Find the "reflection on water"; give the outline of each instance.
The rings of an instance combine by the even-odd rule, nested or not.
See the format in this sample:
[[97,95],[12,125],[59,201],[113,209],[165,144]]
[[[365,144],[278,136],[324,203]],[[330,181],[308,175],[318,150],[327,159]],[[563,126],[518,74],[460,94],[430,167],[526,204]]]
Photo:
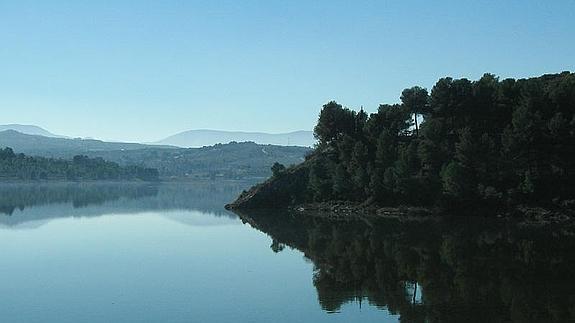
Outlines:
[[37,223],[56,218],[97,216],[109,213],[137,213],[158,210],[166,211],[173,210],[192,210],[217,216],[236,217],[233,213],[228,212],[221,206],[231,200],[244,188],[251,183],[240,181],[230,181],[228,182],[169,183],[158,184],[150,183],[121,183],[105,182],[83,183],[9,183],[0,185],[0,225],[11,227],[20,226],[32,221]]
[[241,214],[243,220],[272,238],[271,250],[281,252],[287,246],[300,250],[314,263],[316,269],[313,280],[321,307],[327,312],[337,312],[348,302],[364,302],[401,316],[403,322],[566,322],[575,320],[575,278],[572,273],[575,268],[575,228],[548,227],[544,229],[522,226],[506,222],[477,219],[415,222],[403,223],[396,220],[374,220],[335,222],[317,218],[302,218],[295,215],[260,212]]
[[223,206],[252,183],[238,182],[202,183],[110,183],[0,184],[0,321],[7,322],[380,322],[542,322],[566,322],[575,320],[575,279],[572,274],[575,264],[575,230],[572,226],[536,228],[516,225],[510,222],[477,219],[409,222],[368,219],[337,222],[319,218],[305,218],[283,212],[248,212],[237,216],[224,210]]
[[99,322],[341,322],[397,322],[397,317],[375,307],[352,304],[335,315],[327,313],[316,303],[317,293],[311,281],[314,265],[304,260],[298,250],[285,250],[277,254],[270,251],[270,238],[246,225],[235,215],[224,210],[223,206],[252,183],[217,182],[213,183],[166,183],[157,185],[130,183],[99,183],[5,184],[0,186],[0,314],[1,322]]

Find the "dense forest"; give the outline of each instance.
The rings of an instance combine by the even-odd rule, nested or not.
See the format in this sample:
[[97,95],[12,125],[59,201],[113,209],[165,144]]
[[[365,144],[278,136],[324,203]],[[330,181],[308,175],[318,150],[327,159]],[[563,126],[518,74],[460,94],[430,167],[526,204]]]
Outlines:
[[[287,203],[315,202],[337,200],[352,201],[385,206],[409,205],[420,206],[450,206],[478,204],[495,207],[529,202],[573,206],[575,191],[575,73],[564,72],[535,78],[498,80],[494,75],[486,74],[478,80],[441,78],[430,91],[417,86],[402,91],[400,104],[381,104],[376,112],[369,115],[363,110],[356,112],[332,101],[323,106],[314,132],[318,143],[313,153],[309,154],[304,164],[278,172],[266,185],[275,187],[270,192],[283,192],[287,197],[282,200]],[[267,195],[263,186],[254,188],[260,196],[251,193],[242,197],[257,198]]]
[[23,154],[17,154],[10,148],[0,149],[0,179],[9,180],[117,180],[138,180],[153,181],[158,180],[158,171],[155,169],[136,166],[121,166],[114,162],[106,161],[101,158],[90,158],[86,156],[80,155],[75,156],[70,160],[28,156]]

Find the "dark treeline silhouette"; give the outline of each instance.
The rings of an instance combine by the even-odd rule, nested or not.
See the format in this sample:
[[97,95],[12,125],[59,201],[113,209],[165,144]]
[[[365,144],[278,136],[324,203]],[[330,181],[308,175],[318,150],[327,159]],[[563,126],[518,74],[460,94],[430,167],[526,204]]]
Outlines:
[[326,312],[337,312],[344,303],[361,301],[399,315],[402,322],[569,322],[575,320],[575,299],[572,292],[575,287],[575,278],[570,274],[575,263],[573,226],[543,228],[539,227],[518,226],[511,222],[478,217],[457,217],[448,221],[403,222],[390,219],[379,219],[344,221],[332,221],[322,218],[299,216],[280,211],[269,215],[266,211],[253,210],[239,215],[243,220],[272,238],[271,249],[279,253],[287,246],[300,250],[315,266],[313,282],[317,290],[319,303]]
[[[292,188],[291,201],[301,202],[339,200],[365,202],[387,206],[407,205],[424,206],[469,205],[474,203],[492,207],[511,206],[525,202],[563,206],[572,204],[575,197],[575,84],[575,74],[566,72],[529,79],[509,79],[501,80],[488,73],[478,80],[443,78],[438,81],[428,94],[426,89],[415,87],[402,91],[400,104],[381,104],[377,112],[369,115],[362,110],[355,112],[332,101],[323,106],[314,132],[319,144],[313,153],[309,155],[302,172],[302,166],[297,166],[298,176],[308,176],[306,187]],[[286,177],[295,172],[292,168],[283,172]]]
[[90,158],[86,156],[78,155],[69,160],[29,156],[14,153],[11,148],[0,149],[0,178],[14,180],[122,180],[136,180],[154,181],[158,180],[158,171],[155,169],[136,166],[121,166],[114,162],[106,161],[101,158]]

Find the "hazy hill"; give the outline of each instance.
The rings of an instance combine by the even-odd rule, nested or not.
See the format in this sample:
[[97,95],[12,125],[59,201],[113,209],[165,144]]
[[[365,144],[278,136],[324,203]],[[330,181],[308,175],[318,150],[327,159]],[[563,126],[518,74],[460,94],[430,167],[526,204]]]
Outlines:
[[315,144],[315,139],[312,131],[298,131],[287,133],[272,134],[268,133],[256,132],[222,131],[201,129],[203,130],[191,130],[179,133],[164,139],[157,142],[159,144],[163,144],[189,148],[194,147],[211,146],[219,143],[224,144],[234,141],[239,142],[251,141],[260,144],[267,144],[287,146],[297,146],[310,147]]
[[47,157],[70,157],[80,154],[88,154],[100,151],[121,150],[131,150],[148,148],[152,147],[157,149],[166,148],[171,148],[167,146],[147,145],[133,143],[107,142],[91,139],[78,139],[48,137],[43,135],[34,135],[26,134],[13,130],[0,131],[0,147],[9,147],[18,153],[24,153],[28,155],[33,155]]
[[166,178],[242,178],[265,177],[271,174],[270,168],[275,161],[288,165],[300,163],[310,148],[293,146],[261,145],[251,142],[220,144],[198,148],[179,148],[171,146],[148,145],[132,143],[106,142],[100,140],[53,138],[41,136],[23,134],[13,130],[0,131],[0,147],[10,147],[17,153],[22,153],[35,156],[64,158],[69,159],[76,155],[85,155],[91,157],[101,157],[106,160],[115,162],[123,166],[133,165],[158,169],[161,177]]
[[162,177],[187,178],[228,178],[238,179],[258,177],[266,177],[271,175],[270,167],[277,161],[287,166],[302,163],[306,154],[312,150],[306,147],[270,145],[262,145],[251,142],[232,142],[228,144],[219,144],[198,148],[162,149],[147,148],[149,149],[101,152],[93,152],[88,156],[98,156],[108,160],[114,161],[122,165],[135,165],[158,169]]
[[61,138],[65,138],[65,136],[57,135],[50,132],[40,127],[33,125],[11,124],[4,125],[0,125],[0,131],[13,130],[24,134],[33,135],[37,135],[49,137]]

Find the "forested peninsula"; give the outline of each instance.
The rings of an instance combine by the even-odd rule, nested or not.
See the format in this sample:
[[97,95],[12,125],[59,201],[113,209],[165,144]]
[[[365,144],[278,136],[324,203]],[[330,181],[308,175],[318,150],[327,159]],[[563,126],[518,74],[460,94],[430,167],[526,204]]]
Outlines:
[[91,158],[82,155],[78,155],[69,160],[65,159],[49,158],[33,156],[28,156],[21,153],[17,154],[10,148],[0,149],[0,180],[70,180],[74,181],[81,180],[133,180],[154,181],[158,181],[158,171],[155,169],[136,166],[121,166],[114,162],[107,161],[101,158]]
[[242,193],[237,200],[226,206],[231,209],[275,208],[281,207],[319,205],[351,205],[376,208],[404,206],[446,210],[465,208],[467,212],[491,210],[503,211],[516,210],[524,206],[535,206],[549,209],[572,210],[575,204],[575,73],[565,72],[526,79],[500,79],[489,73],[477,80],[441,78],[430,91],[418,86],[406,89],[400,94],[401,104],[381,104],[376,113],[368,114],[363,110],[353,111],[333,101],[323,105],[314,133],[319,143],[302,164],[286,168],[278,164],[273,167],[274,174],[269,180]]

